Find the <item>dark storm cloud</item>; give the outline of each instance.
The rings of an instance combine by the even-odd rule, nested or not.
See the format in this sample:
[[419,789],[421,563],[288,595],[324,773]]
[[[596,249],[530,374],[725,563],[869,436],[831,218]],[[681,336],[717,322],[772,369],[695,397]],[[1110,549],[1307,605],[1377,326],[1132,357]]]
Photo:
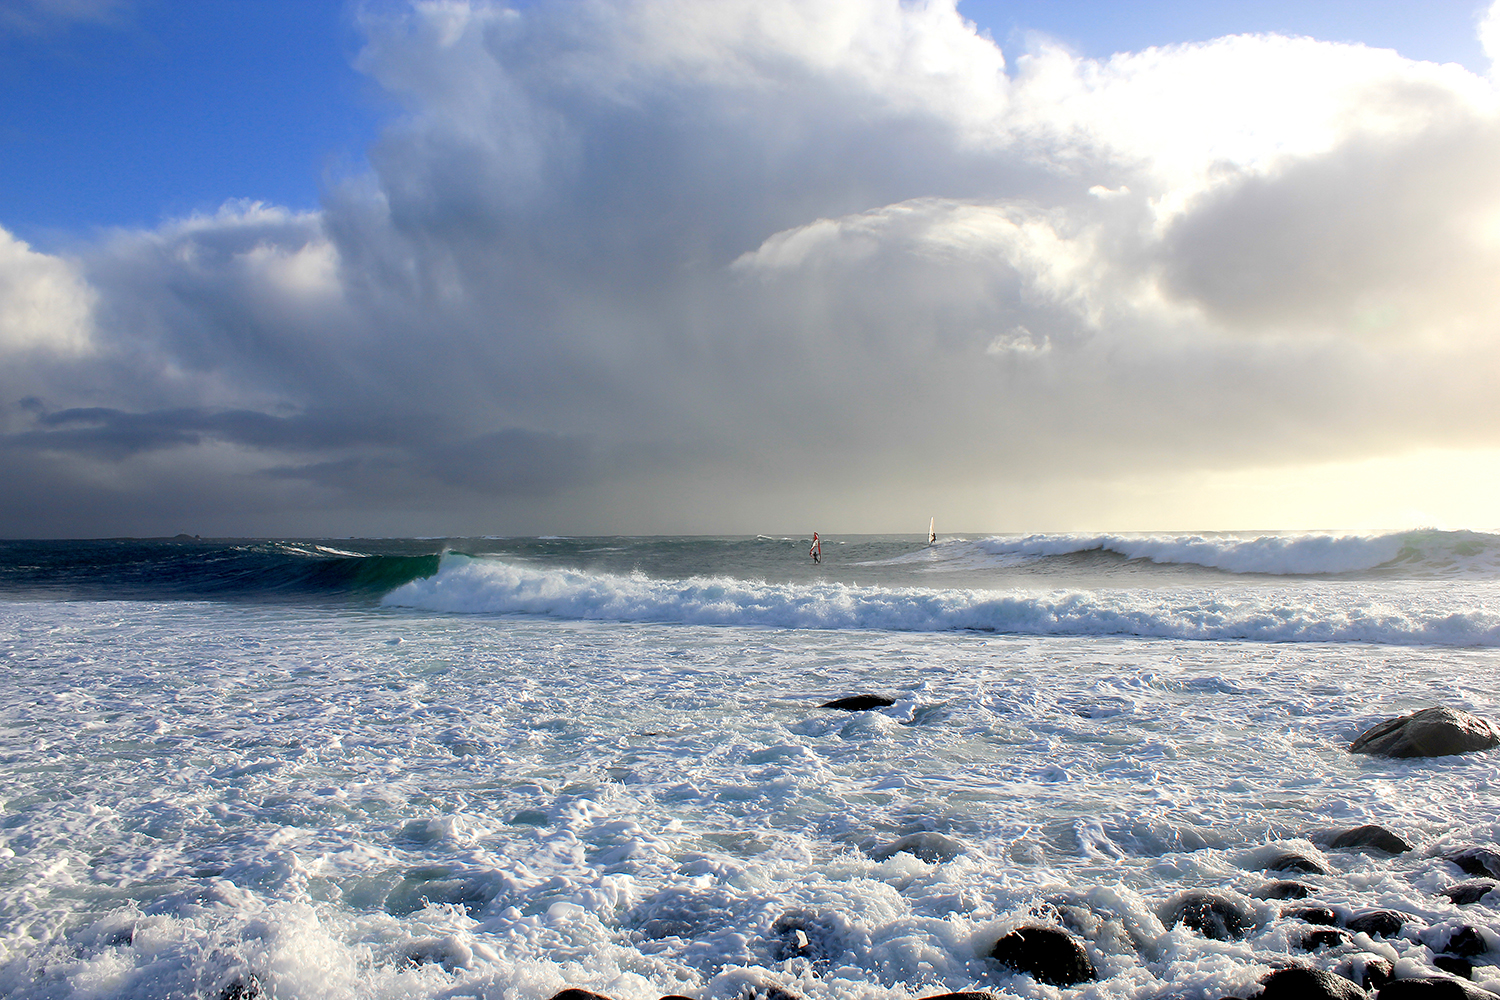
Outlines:
[[[1308,40],[1242,37],[1091,62],[1042,48],[1011,67],[947,5],[871,0],[626,0],[542,3],[517,11],[479,2],[368,7],[362,68],[405,107],[370,153],[371,172],[333,185],[316,214],[242,202],[150,231],[116,232],[63,259],[0,238],[0,472],[43,485],[0,509],[0,532],[32,531],[45,490],[96,497],[125,520],[157,490],[253,531],[628,530],[759,528],[797,518],[816,495],[866,525],[931,497],[1140,472],[1166,475],[1375,455],[1436,444],[1500,445],[1500,421],[1484,376],[1500,361],[1490,277],[1500,265],[1500,207],[1489,185],[1499,149],[1494,89],[1466,72]],[[45,522],[90,530],[86,505]]]

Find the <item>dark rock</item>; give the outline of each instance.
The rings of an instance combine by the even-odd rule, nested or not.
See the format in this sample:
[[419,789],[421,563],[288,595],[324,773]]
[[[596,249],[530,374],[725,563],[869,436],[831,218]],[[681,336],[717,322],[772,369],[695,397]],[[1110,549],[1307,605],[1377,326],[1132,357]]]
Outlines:
[[985,991],[963,991],[936,995],[922,998],[919,1000],[996,1000],[996,995]]
[[1307,897],[1311,891],[1307,886],[1293,881],[1279,880],[1268,883],[1257,890],[1254,894],[1257,898],[1272,900],[1299,899]]
[[1273,857],[1261,866],[1262,870],[1273,871],[1290,871],[1315,874],[1328,874],[1329,870],[1319,862],[1304,855],[1292,852],[1287,852]]
[[1495,1000],[1495,995],[1462,980],[1448,977],[1421,977],[1423,978],[1393,979],[1379,990],[1376,1000]]
[[1282,916],[1303,921],[1312,924],[1330,926],[1338,924],[1338,916],[1331,908],[1315,906],[1311,907],[1292,908],[1282,911]]
[[1500,877],[1500,854],[1483,848],[1469,848],[1444,856],[1444,859],[1454,864],[1467,875],[1481,877]]
[[1407,920],[1407,916],[1391,910],[1374,910],[1355,915],[1345,922],[1345,927],[1354,932],[1362,932],[1374,937],[1393,937],[1400,933]]
[[1463,711],[1444,707],[1432,707],[1401,717],[1381,722],[1356,738],[1349,748],[1352,753],[1374,754],[1394,758],[1410,758],[1443,756],[1490,749],[1500,744],[1500,727],[1487,720]]
[[799,994],[775,985],[767,985],[754,988],[746,994],[747,1000],[805,1000]]
[[1170,900],[1162,919],[1168,929],[1180,923],[1212,939],[1221,940],[1236,940],[1243,938],[1253,923],[1253,915],[1233,899],[1207,892],[1191,891]]
[[819,707],[850,711],[864,711],[882,707],[887,707],[895,704],[894,699],[876,695],[857,695],[837,699],[823,704]]
[[839,929],[828,916],[794,910],[779,917],[772,926],[772,956],[775,961],[785,961],[795,958],[806,958],[818,967],[827,966],[832,956],[843,951]]
[[1479,879],[1459,883],[1437,893],[1448,898],[1457,905],[1466,905],[1478,902],[1496,888],[1497,882],[1484,879]]
[[1489,951],[1489,946],[1476,927],[1465,925],[1449,936],[1445,946],[1442,950],[1449,954],[1458,956],[1469,957],[1480,955]]
[[1326,947],[1336,947],[1350,942],[1352,938],[1346,931],[1336,928],[1324,928],[1303,934],[1300,944],[1303,951],[1314,951]]
[[881,846],[870,853],[872,858],[878,861],[886,860],[900,853],[908,853],[925,862],[938,863],[950,861],[966,852],[966,848],[956,840],[934,832],[919,832],[905,836],[890,844]]
[[613,999],[604,995],[585,990],[573,988],[568,988],[552,996],[549,1000],[611,1000]]
[[1042,983],[1059,986],[1069,986],[1096,979],[1097,973],[1083,946],[1068,933],[1053,927],[1032,926],[1019,928],[1000,938],[990,951],[991,957],[1015,971],[1029,974]]
[[1274,971],[1261,980],[1264,990],[1260,1000],[1341,1000],[1368,1000],[1365,991],[1347,979],[1326,971],[1302,966],[1292,966]]
[[225,986],[219,995],[219,1000],[255,1000],[263,996],[261,987],[256,977],[252,975],[245,975],[237,978]]
[[683,995],[667,995],[660,998],[660,1000],[694,1000],[694,998],[690,998]]
[[1473,963],[1466,958],[1448,955],[1438,955],[1433,958],[1433,965],[1438,969],[1456,976],[1462,979],[1472,979]]
[[1380,988],[1391,979],[1394,971],[1393,962],[1383,957],[1370,954],[1362,954],[1353,957],[1339,966],[1336,973],[1368,990]]
[[1392,854],[1404,853],[1413,849],[1413,845],[1398,835],[1378,825],[1364,825],[1338,834],[1331,842],[1330,846],[1335,849],[1345,849],[1370,847]]

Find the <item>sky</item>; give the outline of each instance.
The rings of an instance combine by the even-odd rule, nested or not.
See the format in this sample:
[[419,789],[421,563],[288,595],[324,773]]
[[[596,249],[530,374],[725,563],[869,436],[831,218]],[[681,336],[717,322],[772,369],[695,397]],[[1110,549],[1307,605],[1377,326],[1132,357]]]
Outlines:
[[1493,528],[1500,522],[1500,139],[1500,4],[1185,2],[798,0],[376,0],[349,4],[280,0],[0,0],[0,538],[150,535],[414,535],[868,531],[977,531]]

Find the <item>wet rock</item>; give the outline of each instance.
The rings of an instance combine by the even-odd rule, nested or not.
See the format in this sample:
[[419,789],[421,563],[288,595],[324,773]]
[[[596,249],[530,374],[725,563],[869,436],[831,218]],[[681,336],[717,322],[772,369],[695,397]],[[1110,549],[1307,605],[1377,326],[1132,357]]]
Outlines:
[[1296,881],[1279,880],[1268,883],[1257,889],[1254,894],[1256,898],[1271,900],[1299,899],[1307,897],[1311,892],[1310,888]]
[[1495,1000],[1495,995],[1462,980],[1448,977],[1422,977],[1391,980],[1379,990],[1376,1000]]
[[1337,849],[1345,849],[1372,848],[1393,854],[1405,853],[1413,849],[1413,845],[1398,835],[1378,825],[1365,825],[1337,834],[1330,843],[1330,847]]
[[1168,930],[1180,923],[1214,940],[1236,940],[1243,938],[1253,923],[1253,916],[1245,907],[1229,897],[1200,891],[1191,891],[1173,898],[1166,906],[1162,919]]
[[1327,947],[1337,947],[1351,942],[1352,938],[1346,931],[1336,928],[1322,928],[1303,935],[1300,942],[1301,949],[1305,951],[1314,951]]
[[785,961],[795,958],[805,958],[818,967],[826,966],[834,954],[842,951],[841,938],[838,928],[830,917],[802,911],[791,911],[779,917],[772,926],[772,956],[775,961]]
[[1337,974],[1359,985],[1366,990],[1379,989],[1390,980],[1394,973],[1394,966],[1390,960],[1380,956],[1368,954],[1355,956],[1343,963],[1335,970]]
[[1454,864],[1467,875],[1481,877],[1500,877],[1500,854],[1483,848],[1469,848],[1443,856],[1444,859]]
[[1469,959],[1461,957],[1448,955],[1439,955],[1434,957],[1433,962],[1434,967],[1442,971],[1447,972],[1462,979],[1472,979],[1473,964]]
[[1469,957],[1480,955],[1489,951],[1489,946],[1484,938],[1474,926],[1464,925],[1451,934],[1442,950],[1451,955]]
[[1308,907],[1292,908],[1282,911],[1282,916],[1293,919],[1301,920],[1307,923],[1326,926],[1333,926],[1339,923],[1337,914],[1330,908],[1318,906]]
[[1274,971],[1260,980],[1265,989],[1261,996],[1262,1000],[1367,1000],[1365,991],[1347,979],[1326,971],[1302,966],[1292,966]]
[[683,995],[677,995],[667,995],[658,999],[661,1000],[694,1000],[694,998],[690,998]]
[[775,985],[764,985],[752,989],[745,996],[746,1000],[805,1000],[799,994]]
[[262,989],[255,975],[246,975],[238,977],[226,985],[219,994],[219,1000],[256,1000],[263,996]]
[[1412,758],[1444,756],[1490,749],[1500,744],[1500,728],[1490,721],[1460,710],[1443,707],[1432,707],[1401,717],[1381,722],[1356,738],[1349,748],[1352,753],[1371,754],[1394,758]]
[[1329,869],[1316,860],[1295,852],[1286,852],[1273,857],[1263,864],[1261,868],[1268,871],[1286,871],[1316,874],[1329,874]]
[[1468,905],[1478,902],[1496,888],[1497,882],[1484,879],[1479,879],[1459,883],[1437,893],[1448,898],[1457,905]]
[[1075,938],[1058,928],[1033,926],[1019,928],[1000,938],[990,951],[991,957],[1015,971],[1030,974],[1040,982],[1057,986],[1069,986],[1096,979],[1097,973],[1083,946]]
[[905,836],[890,844],[884,845],[872,851],[871,855],[874,860],[881,861],[886,860],[900,853],[908,853],[925,862],[938,863],[950,861],[966,852],[964,846],[956,840],[934,832],[919,832]]
[[857,695],[837,699],[823,704],[819,707],[850,711],[864,711],[882,707],[887,707],[895,704],[894,699],[876,695]]
[[613,1000],[610,997],[589,991],[575,988],[568,988],[553,995],[549,1000]]
[[996,995],[985,991],[963,991],[936,995],[922,998],[919,1000],[997,1000]]
[[1343,925],[1352,931],[1365,933],[1373,937],[1393,937],[1399,934],[1408,919],[1406,915],[1390,910],[1371,910],[1352,917]]

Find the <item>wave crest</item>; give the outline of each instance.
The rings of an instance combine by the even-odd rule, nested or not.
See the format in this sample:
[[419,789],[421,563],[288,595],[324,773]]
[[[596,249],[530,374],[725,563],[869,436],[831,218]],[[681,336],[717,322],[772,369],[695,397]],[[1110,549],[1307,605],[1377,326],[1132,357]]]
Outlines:
[[1500,616],[1476,600],[1471,608],[1454,607],[1453,595],[1419,588],[1394,595],[1389,585],[1368,592],[1346,585],[1314,589],[1257,588],[1226,594],[1198,586],[1155,590],[1062,590],[1046,592],[860,587],[842,584],[775,584],[719,578],[656,580],[642,576],[537,568],[496,560],[449,555],[434,576],[404,584],[385,597],[383,604],[438,612],[539,615],[575,619],[808,629],[873,629],[907,631],[977,630],[1036,635],[1107,635],[1196,640],[1246,640],[1284,642],[1357,642],[1475,646],[1500,646]]

